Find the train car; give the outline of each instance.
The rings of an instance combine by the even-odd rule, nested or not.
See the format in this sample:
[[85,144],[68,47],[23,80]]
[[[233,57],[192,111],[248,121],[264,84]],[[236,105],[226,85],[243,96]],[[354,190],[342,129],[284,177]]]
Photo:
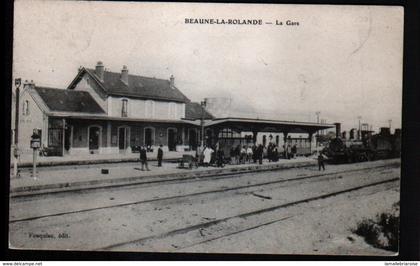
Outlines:
[[347,163],[358,162],[382,159],[395,158],[400,156],[400,147],[401,143],[400,130],[397,129],[393,135],[390,133],[388,128],[381,128],[380,134],[362,134],[362,140],[353,140],[355,139],[348,140],[338,137],[331,140],[323,151],[332,163]]

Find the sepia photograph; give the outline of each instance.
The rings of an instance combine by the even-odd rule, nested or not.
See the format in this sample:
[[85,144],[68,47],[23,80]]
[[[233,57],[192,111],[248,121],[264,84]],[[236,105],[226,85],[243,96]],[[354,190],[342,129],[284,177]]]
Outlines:
[[402,114],[404,9],[399,6],[194,3],[16,0],[14,4],[13,41],[13,83],[11,87],[9,234],[9,248],[17,250],[48,250],[244,254],[382,256],[398,256],[399,250]]

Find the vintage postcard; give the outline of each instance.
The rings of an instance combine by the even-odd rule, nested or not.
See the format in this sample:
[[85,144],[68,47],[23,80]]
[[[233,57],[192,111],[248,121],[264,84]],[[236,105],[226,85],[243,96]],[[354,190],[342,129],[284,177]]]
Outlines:
[[397,255],[399,248],[399,228],[403,37],[404,8],[398,6],[308,5],[71,1],[18,1],[14,5],[13,69],[10,180],[9,247],[16,249],[158,252],[361,255]]

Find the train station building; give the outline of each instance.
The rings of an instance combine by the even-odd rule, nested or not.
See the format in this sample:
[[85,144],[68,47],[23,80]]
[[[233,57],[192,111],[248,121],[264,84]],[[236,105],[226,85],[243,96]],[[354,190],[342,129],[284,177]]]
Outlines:
[[30,142],[31,136],[35,130],[41,137],[41,148],[47,156],[60,156],[84,154],[117,154],[138,152],[138,146],[145,145],[151,150],[162,144],[165,151],[185,151],[196,150],[202,139],[202,127],[205,133],[203,142],[207,145],[220,145],[225,146],[259,144],[267,145],[271,142],[280,147],[286,143],[296,144],[302,155],[311,153],[314,134],[320,130],[334,127],[334,124],[322,124],[307,122],[285,121],[226,115],[218,114],[211,99],[202,104],[192,101],[178,89],[173,76],[168,79],[161,79],[129,74],[129,69],[125,65],[120,72],[107,71],[101,61],[94,68],[81,67],[72,82],[64,89],[40,87],[30,82],[25,83],[19,102],[19,116],[18,144],[20,152],[31,152]]

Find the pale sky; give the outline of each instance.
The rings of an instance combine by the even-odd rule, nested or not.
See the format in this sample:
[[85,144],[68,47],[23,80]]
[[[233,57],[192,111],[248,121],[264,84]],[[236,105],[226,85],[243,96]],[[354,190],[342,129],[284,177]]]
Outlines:
[[[388,125],[388,120],[392,118],[392,128],[401,127],[402,91],[403,11],[402,7],[356,6],[266,5],[150,3],[143,3],[36,1],[17,0],[15,4],[14,59],[13,72],[15,77],[32,80],[38,85],[65,88],[75,76],[80,65],[93,68],[100,59],[109,71],[119,72],[123,65],[127,65],[130,73],[159,78],[169,79],[172,73],[175,77],[176,86],[193,101],[199,101],[206,97],[230,97],[241,106],[249,106],[260,114],[279,119],[317,122],[315,111],[321,111],[320,117],[329,123],[342,122],[344,130],[358,125],[357,116],[362,116],[362,122],[372,124],[374,129]],[[185,18],[244,19],[262,19],[264,25],[212,25],[184,24]],[[290,20],[299,22],[299,26],[275,26],[276,21]]]

